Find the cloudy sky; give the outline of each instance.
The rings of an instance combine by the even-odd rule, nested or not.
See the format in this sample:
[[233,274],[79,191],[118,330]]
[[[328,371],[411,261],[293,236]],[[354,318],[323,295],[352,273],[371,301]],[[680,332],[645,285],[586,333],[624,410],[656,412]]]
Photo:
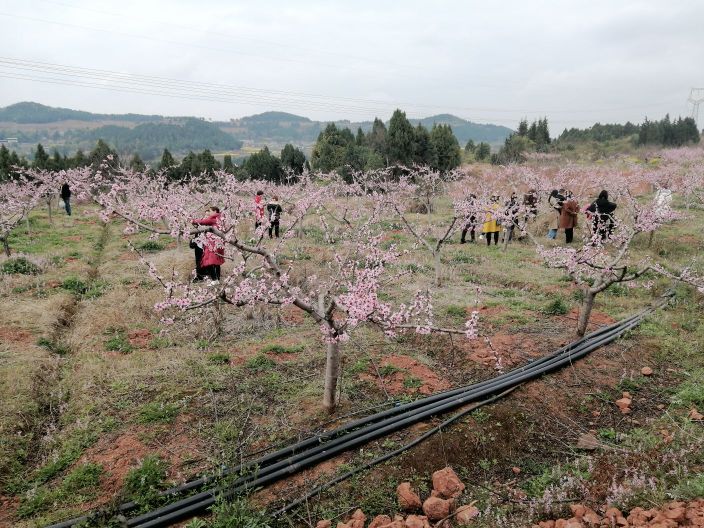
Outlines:
[[248,1],[109,0],[100,2],[79,0],[0,0],[0,106],[28,100],[53,105],[106,113],[150,113],[228,119],[269,110],[287,111],[317,119],[387,119],[396,106],[406,110],[410,118],[448,112],[477,122],[490,122],[515,127],[518,118],[548,116],[554,134],[566,126],[586,126],[596,122],[619,122],[690,113],[686,100],[692,86],[704,86],[704,0],[622,0],[384,1]]

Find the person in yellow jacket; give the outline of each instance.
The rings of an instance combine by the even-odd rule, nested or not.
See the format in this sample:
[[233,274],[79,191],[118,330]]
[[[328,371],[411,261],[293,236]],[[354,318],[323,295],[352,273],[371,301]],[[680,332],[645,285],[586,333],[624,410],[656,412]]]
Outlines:
[[498,245],[499,233],[501,229],[498,219],[498,213],[500,209],[499,200],[499,196],[492,196],[490,210],[486,215],[482,228],[482,232],[485,236],[487,241],[487,245],[491,246],[491,239],[493,235],[495,245]]

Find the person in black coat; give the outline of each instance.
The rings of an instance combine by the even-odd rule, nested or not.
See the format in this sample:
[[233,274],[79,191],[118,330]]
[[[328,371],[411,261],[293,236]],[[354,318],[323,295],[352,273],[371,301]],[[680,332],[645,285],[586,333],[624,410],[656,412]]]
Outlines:
[[280,218],[283,210],[278,200],[278,196],[274,196],[272,200],[267,205],[267,210],[269,218],[270,225],[268,230],[269,238],[272,238],[273,234],[277,239],[279,236]]
[[70,203],[71,191],[68,183],[64,183],[61,188],[60,196],[64,204],[64,207],[68,216],[71,216],[71,208]]
[[614,203],[609,201],[607,190],[602,190],[597,199],[585,210],[592,215],[592,222],[593,232],[598,234],[602,241],[610,238],[614,227],[614,218],[613,213],[618,206]]

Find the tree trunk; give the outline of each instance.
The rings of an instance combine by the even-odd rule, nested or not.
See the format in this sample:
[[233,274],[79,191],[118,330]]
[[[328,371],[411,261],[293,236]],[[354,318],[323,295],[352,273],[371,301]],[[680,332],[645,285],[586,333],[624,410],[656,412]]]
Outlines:
[[3,238],[2,241],[4,250],[7,257],[10,257],[11,255],[10,247],[7,238]]
[[297,238],[302,239],[304,236],[304,216],[302,216],[298,224],[297,234]]
[[47,198],[48,211],[49,223],[52,224],[53,224],[52,212],[52,200],[50,197],[48,200]]
[[649,236],[648,245],[647,244],[648,249],[650,249],[652,245],[654,237],[654,230],[650,232]]
[[434,264],[435,278],[435,284],[438,288],[442,285],[442,277],[441,279],[442,271],[442,266],[441,262],[440,251],[436,251],[433,255]]
[[581,337],[585,334],[590,317],[596,295],[596,293],[592,292],[590,288],[585,288],[585,296],[580,310],[577,333]]
[[334,411],[337,403],[337,395],[336,391],[340,370],[340,357],[339,342],[335,341],[327,343],[327,350],[323,406],[331,415]]
[[509,240],[511,232],[507,226],[504,232],[504,237],[502,247],[502,251],[506,251],[509,244]]

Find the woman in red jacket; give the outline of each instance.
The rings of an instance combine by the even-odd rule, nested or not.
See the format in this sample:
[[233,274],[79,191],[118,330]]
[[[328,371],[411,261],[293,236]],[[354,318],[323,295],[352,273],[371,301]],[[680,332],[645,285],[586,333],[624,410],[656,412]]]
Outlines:
[[[209,276],[214,281],[220,281],[220,270],[221,266],[224,262],[224,249],[222,241],[218,237],[211,233],[206,233],[205,237],[206,241],[203,247],[203,256],[200,264],[201,272]],[[211,226],[220,229],[222,228],[220,221],[221,217],[220,211],[218,207],[214,206],[210,208],[210,215],[201,219],[193,220],[192,224],[198,226]]]

